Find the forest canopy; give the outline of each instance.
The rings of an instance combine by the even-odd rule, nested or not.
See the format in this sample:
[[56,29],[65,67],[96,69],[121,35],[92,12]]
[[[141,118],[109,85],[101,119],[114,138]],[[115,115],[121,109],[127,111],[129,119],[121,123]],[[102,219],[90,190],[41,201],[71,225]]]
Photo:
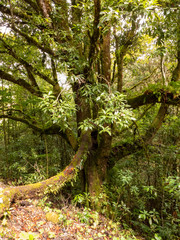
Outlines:
[[[119,184],[109,177],[118,172],[121,180],[126,176],[132,177],[137,170],[136,165],[144,164],[146,171],[141,171],[144,180],[144,184],[155,187],[148,191],[159,188],[159,199],[162,200],[162,181],[170,176],[179,177],[180,166],[178,161],[179,135],[178,131],[180,96],[180,5],[178,0],[138,0],[132,1],[96,0],[92,1],[86,0],[0,0],[0,79],[1,83],[0,96],[0,123],[2,143],[0,147],[2,157],[0,164],[3,170],[0,177],[4,179],[16,180],[19,184],[24,171],[29,174],[40,169],[38,164],[42,164],[44,177],[29,181],[21,181],[21,186],[4,190],[0,209],[1,213],[16,199],[25,196],[33,197],[46,191],[49,185],[53,189],[62,188],[67,182],[72,181],[78,176],[82,192],[88,192],[91,197],[100,195],[104,191],[104,184],[110,185],[110,193],[113,184]],[[134,209],[136,204],[130,204],[131,193],[130,182],[123,185],[121,181],[123,187],[121,191],[124,196],[128,195],[128,207]],[[169,206],[168,214],[179,213],[177,205]],[[159,159],[171,159],[170,152],[175,154],[172,159],[162,163]],[[161,211],[161,217],[162,225],[165,218]],[[25,169],[22,164],[28,165],[30,170]],[[158,176],[158,168],[163,169]],[[37,179],[37,183],[26,185],[22,184],[36,182]],[[23,143],[29,151],[22,148]],[[160,212],[164,206],[156,210]],[[130,214],[126,220],[130,222]],[[154,201],[152,205],[149,209],[154,208]],[[144,207],[137,211],[144,211]],[[151,178],[150,168],[153,173]]]

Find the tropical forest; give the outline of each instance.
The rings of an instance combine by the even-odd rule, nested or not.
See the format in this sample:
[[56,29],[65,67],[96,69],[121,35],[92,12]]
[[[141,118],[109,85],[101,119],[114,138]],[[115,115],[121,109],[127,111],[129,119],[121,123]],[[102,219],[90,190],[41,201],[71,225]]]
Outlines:
[[180,0],[175,0],[0,0],[0,240],[111,240],[180,240]]

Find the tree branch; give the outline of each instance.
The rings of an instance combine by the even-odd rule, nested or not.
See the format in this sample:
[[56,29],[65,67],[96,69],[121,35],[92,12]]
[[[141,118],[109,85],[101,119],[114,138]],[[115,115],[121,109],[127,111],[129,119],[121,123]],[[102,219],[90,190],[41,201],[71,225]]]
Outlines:
[[39,96],[37,97],[42,97],[42,92],[37,89],[24,80],[25,79],[19,78],[15,79],[11,74],[7,73],[4,71],[0,69],[0,78],[3,79],[4,79],[11,82],[16,84],[24,88],[34,95]]
[[56,83],[47,76],[46,75],[42,73],[29,63],[27,62],[16,54],[16,52],[8,45],[6,43],[1,37],[0,40],[1,41],[2,41],[4,45],[4,46],[7,50],[9,52],[5,52],[12,56],[17,60],[18,60],[18,62],[25,66],[27,70],[32,71],[32,72],[40,77],[53,86],[56,84]]
[[[28,20],[26,21],[30,20],[30,16],[26,14],[25,13],[15,9],[13,9],[13,15],[20,18],[21,19]],[[11,17],[11,12],[9,8],[6,7],[2,4],[0,4],[0,12],[4,14],[10,15]]]
[[109,161],[109,167],[111,168],[115,165],[116,161],[116,159],[119,160],[122,158],[132,154],[146,148],[147,144],[149,144],[152,140],[156,134],[160,127],[161,127],[167,113],[168,106],[167,105],[163,103],[160,107],[158,112],[152,123],[144,135],[139,137],[136,141],[132,143],[128,143],[122,144],[113,148],[112,147],[111,157]]
[[49,53],[47,54],[51,55],[55,57],[56,56],[52,49],[46,46],[41,46],[43,45],[32,37],[29,36],[29,35],[22,31],[18,29],[14,26],[12,26],[12,29],[17,33],[26,39],[27,42],[31,45],[36,46],[36,47],[44,52]]
[[39,90],[40,92],[40,89],[33,74],[31,71],[31,69],[29,67],[25,66],[29,79],[31,82],[32,86]]
[[20,122],[24,123],[34,130],[38,132],[43,133],[43,132],[42,128],[39,127],[33,124],[28,120],[21,117],[14,116],[7,114],[2,114],[1,116],[0,114],[0,118],[3,119],[9,119]]
[[[43,128],[45,127],[40,126],[39,127],[33,118],[32,120],[29,116],[25,115],[20,111],[16,110],[14,110],[23,114],[23,116],[24,117],[21,117],[13,116],[11,112],[11,114],[2,114],[0,115],[0,119],[9,119],[20,122],[25,124],[32,129],[41,134],[45,134],[50,135],[56,134],[59,135],[68,142],[73,149],[73,150],[77,150],[78,145],[77,144],[77,140],[74,134],[70,129],[66,129],[65,132],[63,132],[59,125],[54,124],[49,127]],[[8,109],[7,112],[9,111],[13,111],[13,109]]]
[[[126,143],[113,148],[111,157],[112,155],[113,159],[117,153],[117,158],[118,160],[124,157],[143,149],[146,145],[150,143],[161,126],[166,116],[168,107],[167,104],[171,105],[179,105],[180,103],[180,94],[178,97],[174,94],[164,90],[160,89],[159,88],[159,92],[154,93],[151,91],[147,91],[142,95],[128,100],[128,104],[133,108],[137,108],[138,107],[146,104],[158,102],[162,103],[160,107],[157,115],[151,125],[148,129],[145,134],[133,143]],[[178,62],[176,67],[173,72],[171,81],[177,82],[179,80],[180,76],[180,41],[178,41]],[[110,161],[109,163],[112,168],[115,164],[115,158],[114,161]]]
[[149,127],[144,136],[142,137],[143,141],[145,144],[149,144],[152,140],[157,132],[160,128],[161,127],[167,113],[168,107],[166,104],[162,103],[159,109],[158,113],[154,119],[152,123]]
[[[134,98],[128,99],[127,101],[130,106],[135,109],[136,108],[140,107],[140,106],[152,103],[165,103],[169,105],[179,105],[180,103],[180,95],[175,94],[163,89],[159,89],[154,93],[153,91],[149,90],[148,90],[143,94]],[[173,71],[171,79],[171,82],[178,82],[180,78],[180,40],[178,40],[177,58],[178,62],[176,67]]]
[[[133,86],[127,89],[128,90],[132,90],[141,84],[152,76],[157,69],[156,67],[149,75],[145,77]],[[124,90],[123,89],[123,91],[124,91]],[[126,91],[126,90],[125,89],[125,91]]]
[[27,4],[31,6],[33,9],[34,11],[35,9],[36,13],[39,13],[38,9],[38,5],[34,2],[30,0],[24,0]]
[[82,168],[88,152],[91,147],[91,140],[90,133],[89,131],[87,132],[82,134],[81,139],[81,144],[69,165],[60,173],[48,179],[38,183],[21,186],[5,188],[4,190],[0,192],[0,200],[1,198],[0,207],[0,217],[2,217],[4,212],[5,211],[9,208],[12,202],[17,200],[20,199],[32,198],[37,197],[43,195],[45,191],[49,190],[49,186],[51,186],[51,191],[54,189],[60,189],[68,182],[72,180],[76,175],[78,170]]
[[142,95],[129,99],[127,99],[127,103],[134,109],[135,109],[141,106],[154,103],[165,103],[169,105],[180,105],[180,95],[175,94],[163,89],[158,89],[160,90],[156,90],[156,92],[154,92],[150,90],[145,91]]

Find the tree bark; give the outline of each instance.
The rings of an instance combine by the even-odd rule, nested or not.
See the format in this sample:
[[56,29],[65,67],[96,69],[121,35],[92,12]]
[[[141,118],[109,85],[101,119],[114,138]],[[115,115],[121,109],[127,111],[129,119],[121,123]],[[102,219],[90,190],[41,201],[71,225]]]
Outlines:
[[107,165],[111,150],[111,141],[112,139],[110,135],[106,133],[103,133],[100,137],[99,144],[97,141],[97,137],[96,133],[91,133],[92,139],[92,148],[89,154],[85,167],[85,172],[86,184],[87,184],[86,188],[92,197],[93,196],[98,196],[102,191],[102,185],[106,179],[107,171]]

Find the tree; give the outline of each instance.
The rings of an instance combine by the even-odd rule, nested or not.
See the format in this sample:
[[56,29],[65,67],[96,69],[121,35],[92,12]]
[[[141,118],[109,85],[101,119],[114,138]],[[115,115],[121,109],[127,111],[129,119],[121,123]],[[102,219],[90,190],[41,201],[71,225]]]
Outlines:
[[[0,52],[1,56],[0,77],[4,82],[9,82],[23,89],[22,99],[25,104],[13,102],[11,105],[3,102],[0,118],[18,121],[26,124],[35,131],[44,134],[59,134],[65,139],[76,153],[68,166],[59,174],[40,183],[13,188],[9,188],[2,193],[1,212],[8,207],[12,200],[26,195],[32,197],[38,193],[43,193],[49,186],[60,187],[75,177],[79,169],[83,169],[85,173],[85,182],[91,195],[99,195],[103,183],[106,179],[107,169],[113,166],[115,162],[128,155],[138,151],[151,142],[166,117],[170,105],[179,106],[180,98],[178,91],[180,74],[180,31],[178,1],[148,1],[144,0],[130,1],[84,1],[74,0],[70,1],[62,0],[34,0],[8,1],[2,0],[0,6],[2,26],[9,31],[0,34]],[[147,39],[148,34],[154,49],[159,49],[157,56],[163,56],[164,49],[170,52],[167,41],[171,42],[174,55],[169,53],[171,71],[167,72],[169,79],[165,79],[163,61],[161,61],[161,67],[162,77],[158,78],[161,84],[155,84],[142,92],[137,88],[149,78],[153,84],[152,77],[154,72],[150,72],[148,77],[137,81],[134,86],[128,79],[132,69],[128,70],[127,78],[123,80],[123,68],[130,65],[134,67],[143,51],[151,52],[149,47],[139,49]],[[122,131],[133,129],[136,124],[134,110],[152,104],[150,105],[160,104],[157,114],[151,124],[141,136],[132,139],[128,142],[116,142],[117,137],[121,137]],[[33,116],[28,105],[28,100],[33,97],[35,103]],[[63,88],[63,79],[65,75],[68,85]],[[131,83],[129,90],[125,80]],[[173,23],[173,27],[169,30],[169,23]],[[146,111],[139,118],[143,117]]]

